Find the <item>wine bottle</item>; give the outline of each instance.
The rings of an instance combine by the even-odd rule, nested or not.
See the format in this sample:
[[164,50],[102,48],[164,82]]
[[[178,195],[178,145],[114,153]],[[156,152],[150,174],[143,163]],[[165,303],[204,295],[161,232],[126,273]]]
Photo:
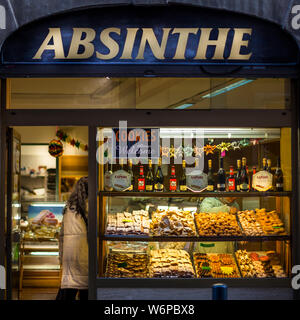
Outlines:
[[159,192],[163,192],[164,190],[164,178],[161,167],[161,158],[159,158],[158,163],[158,167],[155,175],[154,182],[154,191]]
[[149,160],[147,176],[146,177],[146,190],[147,192],[151,192],[153,191],[153,187],[154,181],[152,170],[152,160]]
[[280,192],[284,191],[283,188],[283,173],[281,169],[280,163],[280,159],[278,156],[277,163],[277,167],[274,176],[275,183],[274,181],[275,187],[275,191]]
[[230,166],[230,173],[227,179],[227,191],[231,192],[235,192],[236,190],[236,179],[234,175],[233,166]]
[[251,191],[256,192],[257,190],[252,187],[253,179],[253,177],[256,173],[256,167],[254,166],[252,170],[252,183],[249,185],[251,185],[251,189],[250,187]]
[[171,168],[171,173],[169,183],[169,188],[171,192],[176,192],[177,190],[177,180],[176,176],[175,167],[173,164]]
[[238,191],[239,193],[240,189],[240,182],[241,166],[241,160],[237,160],[237,166],[236,181],[236,191]]
[[135,185],[135,180],[132,168],[132,161],[131,158],[128,162],[128,173],[129,173],[131,177],[130,188],[129,186],[128,191],[132,191],[130,192],[134,191]]
[[119,161],[119,168],[120,170],[124,170],[124,164],[123,159],[120,158]]
[[207,178],[208,182],[207,189],[208,192],[214,192],[215,187],[215,183],[212,169],[212,160],[208,160],[208,173]]
[[219,170],[217,174],[217,190],[221,192],[225,191],[226,189],[226,175],[225,171],[223,167],[223,157],[220,157],[220,165]]
[[261,166],[263,166],[262,170],[267,171],[267,159],[265,158],[264,157],[262,161],[263,165]]
[[140,165],[140,170],[138,180],[138,191],[143,192],[145,191],[145,182],[144,169],[143,165]]
[[273,173],[271,171],[271,159],[267,159],[267,170],[269,173]]
[[242,165],[240,179],[239,184],[240,182],[240,191],[243,192],[248,192],[249,190],[249,177],[247,173],[246,164],[246,159],[244,156],[242,159]]
[[112,164],[110,164],[110,169],[109,167],[109,163],[107,162],[106,164],[104,178],[104,186],[105,190],[110,192],[113,191],[112,180],[113,171],[112,168]]
[[185,167],[186,169],[186,162],[184,159],[182,162],[182,174],[179,181],[179,188],[180,192],[185,192],[187,191],[186,176]]

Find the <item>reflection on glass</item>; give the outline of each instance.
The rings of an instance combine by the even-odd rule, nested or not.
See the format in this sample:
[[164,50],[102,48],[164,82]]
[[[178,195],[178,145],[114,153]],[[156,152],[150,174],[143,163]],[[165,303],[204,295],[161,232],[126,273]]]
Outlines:
[[104,77],[102,78],[74,78],[10,79],[11,85],[11,103],[9,108],[16,109],[50,109],[73,108],[106,109],[175,109],[180,110],[203,109],[285,109],[290,108],[290,79],[246,79],[224,78],[118,78]]

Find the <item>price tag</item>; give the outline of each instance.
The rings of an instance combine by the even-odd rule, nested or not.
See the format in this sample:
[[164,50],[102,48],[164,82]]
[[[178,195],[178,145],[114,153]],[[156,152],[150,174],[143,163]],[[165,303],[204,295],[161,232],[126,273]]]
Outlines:
[[207,266],[202,266],[201,269],[204,270],[211,270],[211,267]]
[[227,274],[231,274],[233,272],[233,268],[231,267],[221,267],[221,269],[222,273]]
[[200,243],[200,246],[203,247],[213,247],[216,245],[213,243]]
[[120,268],[126,268],[127,267],[127,263],[125,262],[117,264],[117,267]]

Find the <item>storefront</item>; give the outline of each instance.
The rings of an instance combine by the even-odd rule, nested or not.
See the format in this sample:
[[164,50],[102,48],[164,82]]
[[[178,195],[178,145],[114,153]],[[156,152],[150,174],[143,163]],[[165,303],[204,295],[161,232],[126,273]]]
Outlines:
[[[25,25],[5,40],[1,53],[1,148],[0,175],[12,181],[16,161],[12,158],[13,140],[6,140],[7,128],[50,126],[87,126],[88,131],[89,222],[88,227],[89,255],[89,298],[105,299],[123,295],[124,290],[128,298],[183,297],[191,298],[220,280],[232,288],[253,289],[271,291],[293,297],[291,286],[292,266],[300,264],[299,248],[298,159],[299,50],[294,39],[276,25],[254,17],[214,9],[169,5],[144,7],[140,6],[100,7],[57,14]],[[11,233],[17,225],[13,225],[14,184],[1,179],[0,201],[2,216],[1,240],[6,238],[9,251],[12,247]],[[8,280],[7,298],[11,298],[13,276],[11,259],[6,256]],[[64,134],[57,137],[65,142]],[[141,156],[144,147],[147,153]]]

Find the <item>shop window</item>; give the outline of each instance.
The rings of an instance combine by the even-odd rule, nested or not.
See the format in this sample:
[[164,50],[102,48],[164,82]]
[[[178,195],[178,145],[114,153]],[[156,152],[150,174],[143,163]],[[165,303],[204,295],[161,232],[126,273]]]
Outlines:
[[168,109],[173,110],[212,109],[290,109],[290,79],[243,79],[221,78],[107,78],[86,78],[10,79],[11,94],[7,108],[18,109],[126,109]]
[[[291,270],[290,225],[292,185],[291,178],[291,128],[174,128],[138,129],[120,128],[99,128],[97,138],[99,145],[97,156],[99,167],[99,265],[98,276],[106,278],[288,278]],[[135,144],[141,144],[136,149],[136,156],[128,152],[124,155],[122,141],[127,138],[124,149],[131,150]],[[154,139],[158,138],[159,144],[150,144]],[[134,134],[140,138],[131,139]]]

